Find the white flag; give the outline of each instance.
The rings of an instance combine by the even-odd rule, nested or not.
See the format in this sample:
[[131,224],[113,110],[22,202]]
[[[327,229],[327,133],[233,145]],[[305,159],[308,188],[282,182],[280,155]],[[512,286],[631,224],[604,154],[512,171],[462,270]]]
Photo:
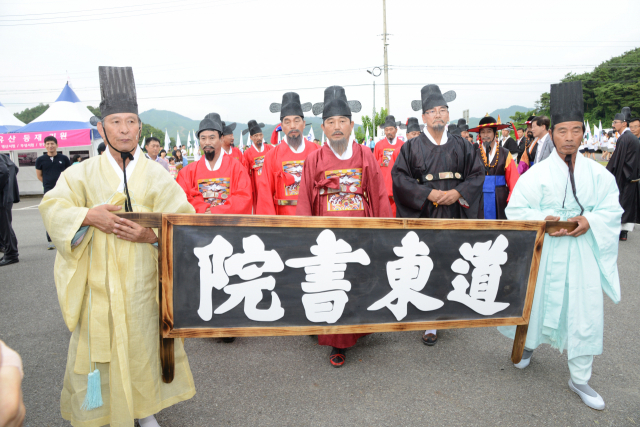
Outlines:
[[167,152],[169,152],[170,148],[170,137],[169,137],[167,129],[165,129],[164,149]]
[[181,141],[180,138],[179,131],[177,131],[176,146],[177,147],[182,147]]
[[310,130],[307,136],[307,140],[311,142],[313,142],[315,138],[314,131],[313,132],[313,127],[311,124],[310,129]]

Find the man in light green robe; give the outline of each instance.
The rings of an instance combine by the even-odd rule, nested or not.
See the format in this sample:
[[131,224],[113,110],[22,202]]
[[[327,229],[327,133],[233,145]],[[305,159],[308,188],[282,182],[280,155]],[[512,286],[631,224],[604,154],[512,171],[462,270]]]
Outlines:
[[[533,350],[544,342],[561,351],[567,350],[570,375],[569,386],[587,405],[595,409],[604,409],[604,400],[588,386],[594,355],[603,354],[603,291],[617,304],[620,300],[620,286],[617,267],[618,237],[620,233],[622,209],[618,200],[618,191],[614,177],[599,163],[586,159],[577,152],[584,132],[582,116],[575,113],[579,106],[582,112],[582,90],[576,86],[551,85],[556,104],[552,139],[556,148],[548,158],[533,167],[519,179],[505,212],[509,220],[534,220],[569,221],[578,223],[578,228],[570,233],[564,230],[545,236],[529,324],[523,359],[516,367],[523,369],[529,364]],[[515,336],[515,327],[499,327],[500,332],[511,338]],[[576,96],[579,91],[579,102],[570,99]],[[552,116],[554,112],[554,97],[552,96]],[[566,162],[570,157],[571,165]]]
[[[157,235],[153,230],[116,216],[112,212],[124,212],[123,205],[133,212],[195,213],[181,188],[160,165],[146,158],[137,144],[141,124],[137,112],[137,102],[125,109],[120,103],[114,107],[103,103],[100,108],[104,115],[97,128],[108,145],[104,155],[92,158],[64,171],[54,189],[46,194],[39,207],[45,225],[58,251],[53,271],[60,305],[66,325],[72,332],[61,399],[61,414],[75,426],[133,426],[136,418],[143,427],[158,425],[153,415],[164,408],[192,397],[195,393],[194,383],[181,338],[175,340],[175,374],[173,382],[167,384],[162,382],[159,343],[158,270]],[[87,406],[88,374],[99,378],[97,390],[103,402]],[[117,76],[123,69],[109,69]]]

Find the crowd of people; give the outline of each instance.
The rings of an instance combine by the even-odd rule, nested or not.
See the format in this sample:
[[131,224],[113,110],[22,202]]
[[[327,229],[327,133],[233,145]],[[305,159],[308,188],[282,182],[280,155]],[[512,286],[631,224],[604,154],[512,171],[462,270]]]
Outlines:
[[[184,154],[174,150],[172,163],[163,156],[158,138],[145,139],[146,156],[138,144],[141,128],[132,69],[100,66],[99,72],[102,96],[97,128],[106,143],[102,155],[64,170],[53,187],[48,189],[39,207],[46,228],[58,250],[54,274],[63,317],[72,334],[61,402],[62,416],[76,425],[132,425],[137,418],[142,426],[158,426],[154,413],[195,395],[194,383],[181,339],[175,339],[175,373],[173,383],[161,382],[157,323],[143,320],[158,317],[157,288],[156,232],[113,213],[142,212],[404,218],[493,219],[567,221],[577,224],[573,231],[562,229],[545,237],[523,358],[515,367],[525,370],[540,343],[568,352],[569,386],[590,408],[604,409],[604,399],[588,385],[594,356],[603,353],[603,291],[616,303],[621,299],[617,265],[618,241],[638,220],[640,141],[626,126],[639,122],[625,109],[612,122],[620,136],[607,169],[579,154],[585,131],[581,82],[564,83],[551,86],[551,116],[530,117],[524,128],[510,137],[509,126],[487,115],[471,130],[463,119],[450,127],[449,105],[456,97],[449,92],[443,95],[437,85],[425,85],[412,107],[421,114],[406,121],[406,142],[397,137],[399,122],[390,114],[383,123],[385,138],[372,147],[352,141],[354,104],[348,101],[344,87],[330,86],[324,92],[324,102],[318,106],[327,143],[320,145],[304,138],[305,116],[298,93],[284,93],[279,109],[283,138],[275,145],[264,143],[263,126],[253,119],[248,123],[251,145],[242,152],[232,145],[235,123],[226,124],[216,112],[205,115],[196,134],[204,156],[189,164]],[[318,335],[318,344],[330,347],[328,362],[335,367],[344,366],[347,351],[365,334]],[[438,331],[426,330],[421,341],[428,346],[437,344]],[[500,332],[513,339],[516,327],[501,327]]]

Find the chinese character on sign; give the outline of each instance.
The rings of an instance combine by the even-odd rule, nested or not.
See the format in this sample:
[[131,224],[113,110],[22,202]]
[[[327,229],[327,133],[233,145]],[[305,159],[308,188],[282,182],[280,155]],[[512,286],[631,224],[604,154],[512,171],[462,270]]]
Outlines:
[[24,142],[29,142],[30,140],[30,135],[28,134],[24,134],[23,137]]
[[335,323],[341,316],[348,300],[347,292],[351,290],[351,283],[343,278],[347,267],[346,263],[358,263],[362,265],[370,265],[370,258],[362,248],[352,252],[350,245],[342,239],[336,240],[335,234],[330,230],[323,230],[316,240],[317,244],[311,247],[310,251],[315,257],[289,259],[285,263],[288,267],[297,268],[304,268],[307,282],[301,282],[302,290],[307,293],[301,298],[308,320],[315,322]]
[[61,132],[60,136],[61,140],[66,140],[67,138],[67,133],[65,132]]
[[0,143],[4,142],[4,139],[2,135],[0,135]]
[[34,139],[38,141],[42,142],[42,134],[36,134],[35,136],[34,134]]
[[[425,243],[420,241],[418,235],[411,230],[401,241],[402,247],[394,247],[394,253],[402,259],[395,261],[388,262],[386,266],[387,275],[392,291],[369,307],[368,311],[376,311],[386,306],[394,315],[399,322],[407,315],[407,308],[409,302],[422,311],[430,311],[438,309],[444,305],[442,301],[420,293],[426,285],[434,264],[429,256],[429,248]],[[397,300],[396,304],[392,302]]]
[[16,138],[15,135],[11,135],[10,137],[9,135],[9,139],[8,137],[10,143],[14,143]]
[[[284,310],[277,295],[273,290],[275,286],[274,276],[260,277],[265,272],[281,272],[284,268],[281,258],[275,250],[265,251],[265,247],[260,238],[254,235],[243,239],[243,247],[246,252],[233,255],[233,247],[227,240],[218,235],[213,239],[212,243],[204,247],[194,248],[194,253],[199,260],[200,274],[200,305],[197,314],[205,321],[211,320],[212,314],[223,314],[236,307],[244,300],[244,312],[249,319],[256,321],[274,321],[284,317]],[[230,297],[214,311],[212,305],[212,291],[214,287],[219,290],[223,289]],[[258,309],[257,305],[262,299],[262,289],[271,291],[272,301],[269,309]],[[246,282],[229,285],[229,276],[236,275]]]
[[[460,258],[455,260],[451,267],[454,272],[458,274],[452,282],[454,289],[447,296],[448,300],[462,303],[481,315],[492,315],[507,308],[509,303],[495,302],[502,272],[501,266],[507,262],[507,255],[505,250],[508,246],[508,239],[503,235],[499,235],[492,246],[492,241],[475,243],[473,247],[468,243],[464,243],[460,248],[460,253],[464,259]],[[468,274],[470,267],[469,262],[473,267],[471,286],[463,275]],[[467,288],[471,288],[468,295]]]

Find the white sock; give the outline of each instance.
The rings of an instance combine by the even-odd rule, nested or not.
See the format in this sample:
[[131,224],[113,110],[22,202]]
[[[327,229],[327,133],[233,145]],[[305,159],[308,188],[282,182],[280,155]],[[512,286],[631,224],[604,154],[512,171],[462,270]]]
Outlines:
[[138,420],[141,427],[160,427],[160,426],[156,420],[154,415],[151,415],[147,417],[142,419]]

